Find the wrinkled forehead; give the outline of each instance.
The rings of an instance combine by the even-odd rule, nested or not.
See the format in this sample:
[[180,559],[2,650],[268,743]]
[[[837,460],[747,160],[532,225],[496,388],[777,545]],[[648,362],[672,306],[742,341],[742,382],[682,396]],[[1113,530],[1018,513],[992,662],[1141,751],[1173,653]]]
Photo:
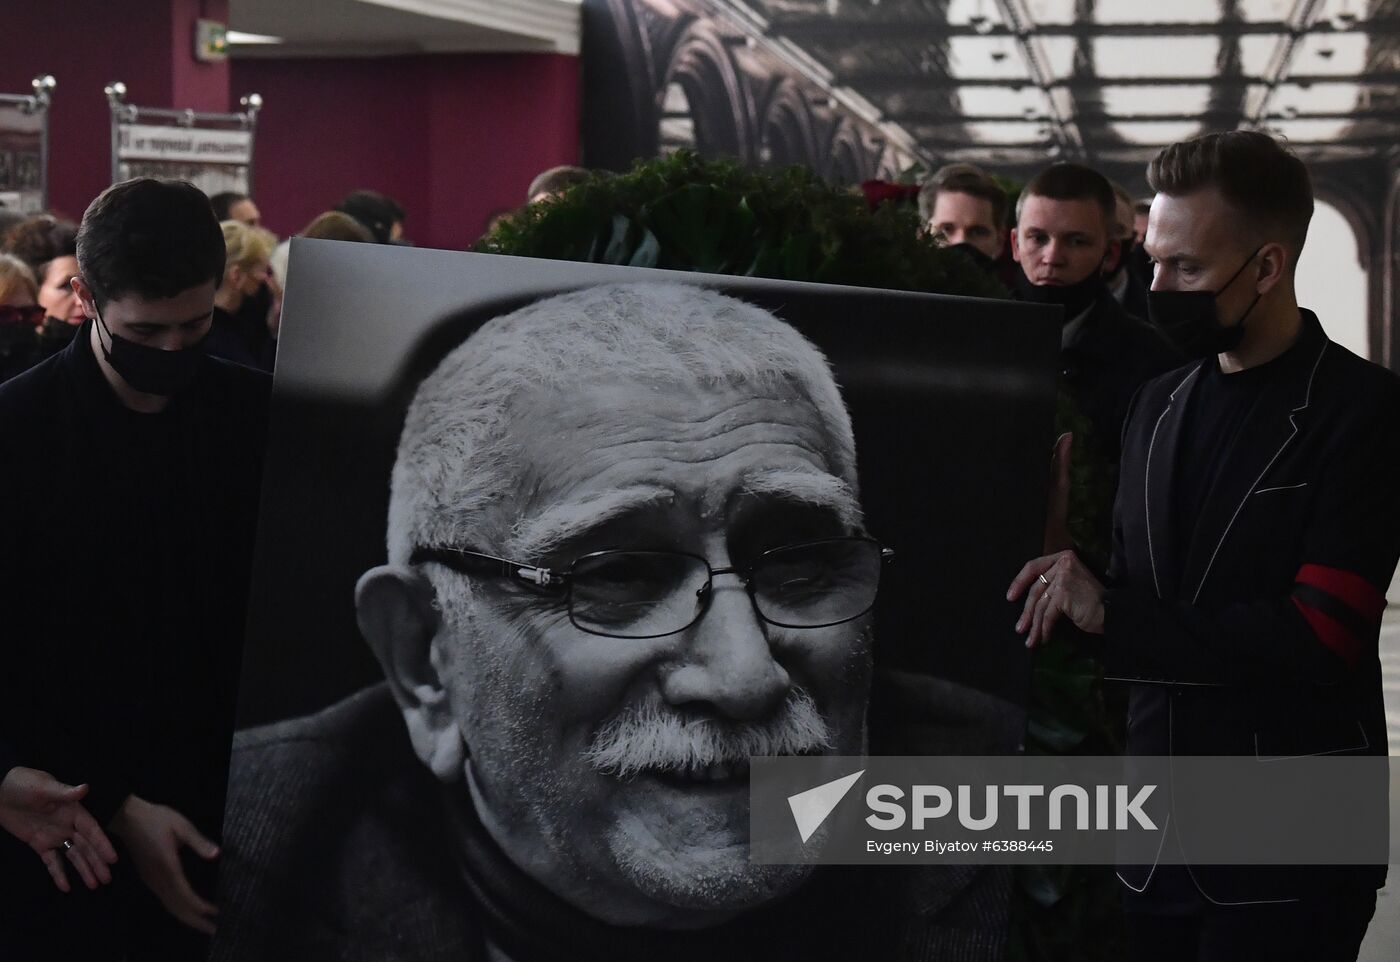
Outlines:
[[640,515],[704,527],[724,527],[746,503],[781,504],[824,513],[845,528],[859,525],[859,509],[852,486],[841,477],[830,429],[816,405],[797,385],[783,379],[759,383],[690,384],[593,380],[566,388],[535,389],[515,399],[510,425],[518,496],[509,500],[515,547],[539,552],[561,532],[554,529]]

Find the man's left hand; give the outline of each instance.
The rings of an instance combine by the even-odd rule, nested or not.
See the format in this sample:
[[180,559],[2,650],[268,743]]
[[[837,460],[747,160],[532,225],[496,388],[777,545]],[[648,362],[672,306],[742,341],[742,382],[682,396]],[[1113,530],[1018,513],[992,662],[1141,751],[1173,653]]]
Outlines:
[[1016,632],[1027,633],[1026,646],[1033,647],[1047,639],[1055,623],[1063,615],[1085,632],[1102,635],[1104,628],[1103,585],[1071,550],[1064,550],[1032,560],[1025,565],[1013,581],[1007,593],[1007,599],[1013,602],[1025,594],[1026,599],[1022,614],[1016,625]]

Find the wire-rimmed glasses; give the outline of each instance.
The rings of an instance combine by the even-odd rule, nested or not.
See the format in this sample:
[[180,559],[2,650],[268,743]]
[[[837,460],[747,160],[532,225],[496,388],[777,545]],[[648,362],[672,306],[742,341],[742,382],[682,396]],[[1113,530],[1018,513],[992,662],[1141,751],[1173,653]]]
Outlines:
[[409,563],[435,562],[475,577],[507,578],[547,591],[563,591],[572,625],[585,632],[614,638],[649,639],[683,632],[703,617],[713,596],[715,576],[732,573],[740,579],[760,620],[782,628],[822,628],[844,623],[868,614],[875,602],[882,568],[895,554],[872,538],[856,536],[810,541],[769,549],[744,565],[713,568],[706,558],[683,551],[612,549],[583,554],[562,571],[516,562],[464,548],[425,545],[414,550]]

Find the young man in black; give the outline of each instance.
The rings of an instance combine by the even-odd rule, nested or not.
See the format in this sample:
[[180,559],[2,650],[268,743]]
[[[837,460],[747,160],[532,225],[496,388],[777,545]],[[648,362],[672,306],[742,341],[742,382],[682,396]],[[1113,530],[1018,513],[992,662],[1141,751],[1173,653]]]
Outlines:
[[[0,924],[0,958],[203,959],[214,924],[213,883],[266,428],[270,380],[264,375],[210,358],[201,351],[224,262],[223,237],[207,198],[190,184],[139,179],[109,187],[86,211],[78,237],[79,276],[72,283],[88,319],[67,350],[0,387],[0,502],[9,507],[0,557],[0,664],[0,784],[39,786],[28,796],[5,795],[6,804],[59,804],[79,833],[44,851],[42,832],[22,841],[0,832],[0,873],[7,898]],[[65,885],[61,874],[69,867],[86,885]],[[106,838],[116,845],[115,861],[104,856]],[[62,795],[62,784],[88,787]]]
[[[1261,132],[1231,131],[1169,146],[1148,167],[1153,201],[1145,246],[1157,265],[1148,303],[1154,320],[1193,363],[1146,383],[1128,414],[1114,517],[1114,548],[1106,587],[1067,550],[1030,561],[1011,585],[1010,598],[1028,597],[1018,627],[1036,645],[1062,616],[1103,639],[1107,675],[1130,682],[1128,751],[1139,756],[1229,755],[1247,759],[1388,753],[1377,644],[1386,591],[1400,552],[1400,378],[1330,342],[1313,311],[1298,308],[1293,277],[1313,208],[1310,178],[1302,162]],[[1207,855],[1188,864],[1124,867],[1131,953],[1134,962],[1255,958],[1307,962],[1356,959],[1386,866],[1211,866]],[[1188,849],[1193,825],[1176,805],[1163,842]]]

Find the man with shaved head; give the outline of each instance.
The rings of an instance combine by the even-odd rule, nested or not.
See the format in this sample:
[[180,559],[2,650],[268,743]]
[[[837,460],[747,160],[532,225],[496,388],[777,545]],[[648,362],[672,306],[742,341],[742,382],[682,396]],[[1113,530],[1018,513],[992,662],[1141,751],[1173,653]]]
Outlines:
[[386,563],[363,574],[356,588],[357,621],[387,680],[317,715],[240,734],[232,777],[218,958],[533,959],[746,958],[761,946],[765,959],[932,958],[933,945],[884,922],[900,909],[875,877],[856,870],[752,863],[749,850],[749,756],[862,753],[871,680],[871,611],[888,553],[863,527],[851,421],[825,359],[801,334],[766,310],[689,285],[600,286],[548,298],[487,323],[439,362],[409,404],[392,473]]

